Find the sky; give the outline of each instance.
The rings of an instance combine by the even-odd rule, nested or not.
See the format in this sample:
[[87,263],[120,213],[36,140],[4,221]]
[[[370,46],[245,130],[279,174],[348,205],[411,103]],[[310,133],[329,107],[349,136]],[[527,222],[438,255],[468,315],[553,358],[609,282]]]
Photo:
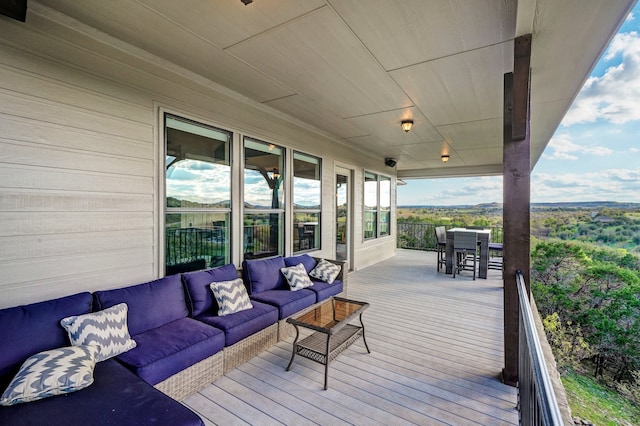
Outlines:
[[[638,2],[613,39],[589,77],[535,166],[531,176],[531,203],[551,202],[608,201],[640,202],[640,2]],[[502,176],[487,177],[408,180],[406,185],[398,187],[397,205],[469,205],[492,202],[502,203]]]

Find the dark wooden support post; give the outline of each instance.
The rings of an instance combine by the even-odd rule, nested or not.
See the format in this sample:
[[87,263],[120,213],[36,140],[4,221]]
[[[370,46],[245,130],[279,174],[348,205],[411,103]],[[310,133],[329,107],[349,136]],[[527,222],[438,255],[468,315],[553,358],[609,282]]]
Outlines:
[[504,270],[504,340],[505,364],[502,374],[503,381],[510,385],[517,386],[518,376],[518,336],[519,302],[515,274],[518,269],[522,270],[528,290],[530,285],[530,171],[531,167],[530,140],[530,69],[531,35],[518,37],[515,41],[514,58],[514,72],[504,74],[503,182]]

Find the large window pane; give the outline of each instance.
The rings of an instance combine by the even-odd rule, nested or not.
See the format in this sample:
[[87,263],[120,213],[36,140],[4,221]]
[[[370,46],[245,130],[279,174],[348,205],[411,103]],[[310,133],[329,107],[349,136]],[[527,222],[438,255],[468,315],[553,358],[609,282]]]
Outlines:
[[391,206],[391,178],[384,176],[380,176],[380,220],[379,235],[382,236],[390,235],[390,228]]
[[377,175],[369,172],[365,172],[364,193],[364,222],[363,226],[364,230],[364,239],[377,238],[377,220],[378,198],[378,186]]
[[225,131],[194,123],[171,116],[167,116],[166,121],[166,206],[172,208],[178,207],[195,208],[230,208],[231,190],[230,149],[231,133]]
[[293,158],[293,199],[294,211],[293,248],[294,252],[309,250],[316,250],[320,248],[320,223],[321,201],[321,162],[319,158],[294,151]]
[[283,229],[283,213],[250,213],[244,215],[244,255],[245,259],[251,259],[274,256],[282,253]]
[[196,213],[166,213],[165,218],[165,247],[166,275],[208,268],[227,264],[230,260],[229,244],[230,226],[229,213],[212,213],[198,212]]
[[244,203],[246,209],[282,209],[284,204],[284,166],[284,151],[281,147],[245,138],[244,143],[245,164],[244,173]]
[[295,252],[307,250],[318,249],[320,246],[320,213],[304,212],[294,212],[294,227],[293,234],[294,250]]

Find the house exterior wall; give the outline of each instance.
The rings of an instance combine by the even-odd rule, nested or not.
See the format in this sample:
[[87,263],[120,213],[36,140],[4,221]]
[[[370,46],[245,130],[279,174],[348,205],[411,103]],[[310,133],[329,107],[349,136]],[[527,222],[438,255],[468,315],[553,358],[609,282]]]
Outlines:
[[[310,254],[333,259],[335,242],[335,166],[348,166],[354,170],[354,270],[395,255],[395,173],[384,165],[383,159],[368,157],[276,111],[235,94],[225,88],[45,8],[36,7],[25,24],[0,17],[0,308],[28,303],[79,292],[113,288],[155,279],[163,274],[162,240],[164,144],[161,111],[166,111],[317,156],[322,158],[322,210],[321,249]],[[363,242],[362,223],[363,177],[364,169],[392,177],[392,236]],[[288,201],[285,255],[291,254],[291,205]],[[236,198],[232,207],[233,223],[241,224],[242,203]],[[232,261],[239,265],[241,251],[238,243],[232,251]],[[236,226],[232,231],[233,240],[240,241],[242,231]],[[241,167],[236,167],[236,183],[241,177]]]

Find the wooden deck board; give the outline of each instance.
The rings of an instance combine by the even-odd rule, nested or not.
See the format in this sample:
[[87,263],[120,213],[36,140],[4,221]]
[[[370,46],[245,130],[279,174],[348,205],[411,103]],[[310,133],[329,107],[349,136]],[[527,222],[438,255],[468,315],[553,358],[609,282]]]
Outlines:
[[332,362],[329,372],[329,390],[323,391],[323,365],[297,356],[290,372],[284,371],[290,359],[292,338],[278,344],[237,368],[183,402],[202,416],[206,424],[301,424],[337,425],[342,424],[395,424],[514,425],[519,422],[516,408],[517,390],[501,383],[498,378],[503,365],[502,282],[498,271],[489,270],[489,280],[473,279],[465,274],[455,278],[435,271],[435,254],[400,250],[393,258],[349,275],[349,298],[370,302],[371,307],[363,313],[367,341],[372,353],[367,354],[363,344],[359,341]]

